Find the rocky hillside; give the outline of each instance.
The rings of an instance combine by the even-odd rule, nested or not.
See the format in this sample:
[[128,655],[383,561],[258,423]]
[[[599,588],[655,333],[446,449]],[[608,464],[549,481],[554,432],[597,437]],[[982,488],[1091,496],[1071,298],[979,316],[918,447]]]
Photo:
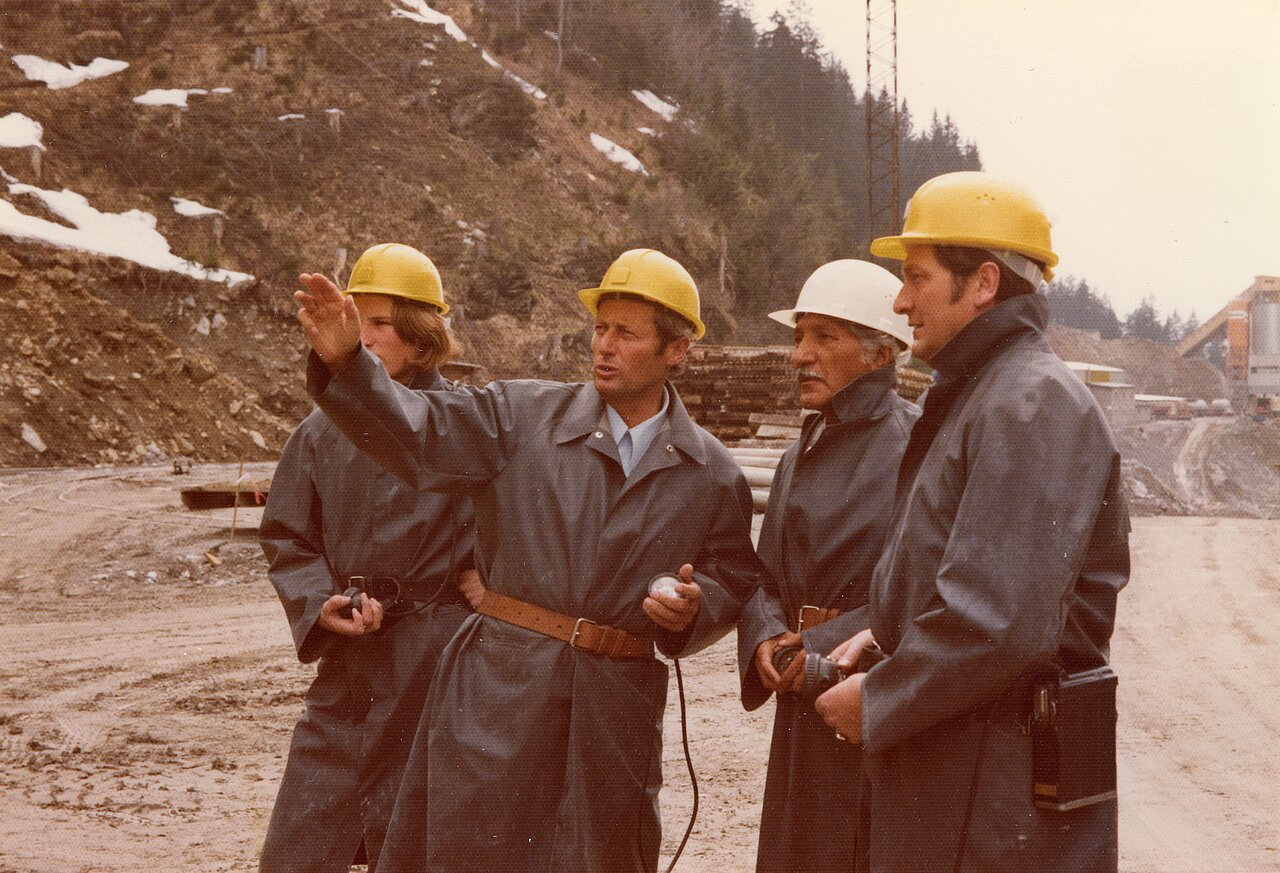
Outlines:
[[[206,267],[249,272],[255,279],[233,287],[0,235],[0,301],[8,314],[0,323],[0,465],[68,464],[189,454],[205,460],[270,457],[307,406],[300,388],[300,335],[292,321],[293,278],[304,269],[345,274],[361,250],[379,241],[400,240],[427,250],[441,267],[465,358],[485,366],[484,376],[579,376],[587,349],[586,318],[573,292],[597,280],[616,252],[640,243],[665,249],[695,272],[708,302],[711,329],[725,340],[732,317],[717,314],[718,251],[708,215],[673,177],[625,170],[592,145],[591,133],[603,136],[648,162],[647,143],[667,122],[627,91],[604,89],[587,76],[557,72],[554,40],[528,40],[515,56],[495,56],[433,24],[398,15],[415,4],[373,0],[138,2],[7,3],[0,13],[0,104],[44,126],[38,167],[28,149],[0,149],[7,180],[48,191],[73,190],[103,213],[149,212],[175,254]],[[31,80],[8,58],[22,53],[81,67],[102,56],[128,62],[125,71],[58,90]],[[22,213],[66,225],[37,197],[0,182],[0,197]],[[139,105],[132,98],[157,89],[197,89],[186,107]],[[174,196],[223,211],[222,226],[175,212]],[[470,3],[434,2],[464,33],[472,24]],[[522,91],[521,83],[545,85],[540,98]]]

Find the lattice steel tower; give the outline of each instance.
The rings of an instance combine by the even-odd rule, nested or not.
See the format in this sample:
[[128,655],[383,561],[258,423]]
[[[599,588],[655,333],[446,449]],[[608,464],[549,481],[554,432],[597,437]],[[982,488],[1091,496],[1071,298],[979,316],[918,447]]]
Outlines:
[[897,233],[900,229],[902,218],[899,189],[899,106],[897,88],[896,0],[866,0],[866,50],[867,84],[865,104],[867,147],[867,210],[868,234],[866,250],[875,237]]

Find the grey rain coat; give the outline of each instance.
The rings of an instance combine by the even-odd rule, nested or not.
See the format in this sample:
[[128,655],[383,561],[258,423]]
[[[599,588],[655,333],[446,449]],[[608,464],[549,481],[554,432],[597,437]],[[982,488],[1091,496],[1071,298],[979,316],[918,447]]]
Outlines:
[[[363,837],[370,860],[376,862],[437,658],[468,613],[457,590],[457,571],[472,564],[473,510],[467,497],[423,493],[409,488],[356,449],[318,409],[291,434],[278,463],[260,529],[260,541],[269,563],[269,577],[282,601],[301,662],[320,661],[316,678],[305,696],[305,710],[294,731],[289,756],[259,863],[261,871],[347,871]],[[353,575],[386,575],[413,582],[415,593],[443,588],[441,602],[407,615],[362,638],[345,638],[315,626],[323,602],[347,588],[346,578]],[[445,389],[449,384],[433,371],[414,380],[414,388]]]
[[[737,628],[743,707],[753,711],[771,695],[762,685],[753,660],[758,645],[796,626],[801,606],[838,607],[843,615],[803,633],[806,650],[824,654],[869,624],[866,606],[871,574],[879,558],[891,516],[898,468],[919,409],[894,391],[895,368],[891,364],[856,379],[834,395],[829,420],[815,442],[811,438],[822,416],[814,413],[806,418],[799,441],[788,449],[777,467],[757,549],[768,574],[744,611]],[[846,873],[854,868],[861,758],[860,749],[836,739],[834,731],[795,694],[782,694],[777,701],[758,843],[756,871]]]
[[[313,356],[308,387],[326,412],[369,453],[416,488],[474,493],[477,517],[477,563],[489,589],[547,608],[653,638],[667,655],[689,655],[727,633],[758,582],[759,566],[750,538],[751,493],[727,450],[690,420],[673,387],[667,420],[629,477],[624,477],[599,394],[592,385],[528,381],[497,382],[471,393],[412,394],[392,384],[364,351],[333,379]],[[395,871],[654,871],[660,842],[661,732],[668,668],[656,659],[611,659],[479,614],[468,619],[445,653],[402,789],[386,846],[386,861]],[[704,592],[697,620],[680,638],[661,631],[641,610],[651,578],[692,562]]]
[[1023,730],[1029,705],[1028,672],[1052,660],[1071,673],[1107,664],[1118,593],[1129,576],[1128,519],[1117,451],[1105,418],[1085,385],[1055,356],[1043,336],[1049,305],[1042,295],[1022,295],[998,304],[966,325],[931,361],[942,377],[927,395],[900,471],[893,524],[871,585],[871,628],[890,657],[867,673],[862,694],[864,766],[872,787],[870,857],[872,870],[1115,871],[1117,864],[1116,802],[1111,801],[1064,813],[1036,809],[1032,803],[1031,739]]

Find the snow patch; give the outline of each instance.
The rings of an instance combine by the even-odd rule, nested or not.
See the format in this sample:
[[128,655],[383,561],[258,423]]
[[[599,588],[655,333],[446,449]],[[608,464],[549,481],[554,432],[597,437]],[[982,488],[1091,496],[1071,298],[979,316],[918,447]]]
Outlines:
[[195,201],[174,196],[170,198],[174,205],[174,209],[178,214],[189,217],[199,217],[213,215],[225,215],[225,213],[221,210],[203,205]]
[[297,113],[289,113],[277,117],[277,121],[282,122],[305,119],[305,115]]
[[644,175],[649,175],[640,161],[629,151],[608,139],[596,133],[590,133],[590,141],[593,146],[610,160],[633,172],[638,172]]
[[648,90],[632,90],[632,95],[640,102],[667,121],[672,121],[679,110],[679,107],[660,98]]
[[57,90],[72,87],[88,80],[100,78],[120,72],[130,67],[127,62],[97,57],[86,66],[72,64],[64,65],[33,55],[16,55],[11,58],[29,80],[43,82],[51,89]]
[[401,17],[424,24],[444,27],[446,33],[459,42],[467,42],[468,38],[451,16],[431,9],[424,0],[398,0],[406,9],[392,9],[391,13],[392,17]]
[[151,268],[181,273],[202,280],[220,282],[233,286],[254,279],[250,274],[207,268],[172,254],[167,240],[156,229],[156,217],[151,214],[137,209],[118,214],[101,212],[90,205],[84,196],[67,189],[55,192],[16,182],[9,185],[10,195],[28,194],[37,197],[50,211],[74,225],[70,227],[23,213],[7,200],[0,200],[0,233],[17,239],[44,242],[58,247],[122,258]]
[[163,106],[168,105],[186,109],[188,105],[188,97],[192,95],[225,94],[232,93],[232,88],[218,87],[211,90],[201,88],[179,89],[153,89],[132,99],[134,103],[142,105]]
[[646,136],[655,138],[659,136],[657,131],[648,127],[643,126],[641,127],[637,127],[636,130]]
[[161,106],[168,105],[183,108],[187,108],[189,91],[185,89],[154,89],[134,97],[132,102],[142,105]]
[[527,95],[539,100],[544,100],[548,97],[543,90],[506,69],[486,51],[481,49],[481,57],[486,63],[502,72],[505,77],[510,79]]
[[43,128],[40,123],[20,113],[12,112],[0,119],[0,147],[11,148],[25,148],[34,146],[43,151],[46,150],[42,143]]
[[542,89],[507,70],[504,70],[504,75],[513,80],[521,89],[526,94],[538,100],[543,100],[547,99],[547,95]]

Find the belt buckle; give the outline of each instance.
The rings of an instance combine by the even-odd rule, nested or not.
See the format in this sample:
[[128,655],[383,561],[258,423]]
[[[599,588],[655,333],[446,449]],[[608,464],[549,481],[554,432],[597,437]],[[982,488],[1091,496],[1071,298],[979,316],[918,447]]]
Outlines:
[[569,646],[573,648],[580,648],[577,644],[577,640],[582,630],[582,625],[585,624],[597,627],[602,626],[598,623],[585,618],[578,618],[574,624],[570,639],[568,641]]
[[797,622],[797,633],[801,633],[804,631],[806,622],[805,618],[806,610],[810,610],[816,613],[820,613],[824,608],[812,605],[802,605],[798,613]]

